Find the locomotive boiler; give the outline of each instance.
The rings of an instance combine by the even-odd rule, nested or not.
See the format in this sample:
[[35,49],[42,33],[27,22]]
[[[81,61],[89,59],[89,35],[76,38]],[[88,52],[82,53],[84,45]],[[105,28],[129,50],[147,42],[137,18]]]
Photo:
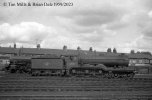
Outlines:
[[128,66],[129,62],[128,56],[121,54],[120,55],[116,55],[108,56],[110,55],[95,56],[90,56],[84,55],[86,56],[81,56],[79,59],[79,63],[82,64],[89,64],[94,65],[103,64],[108,67],[115,67]]

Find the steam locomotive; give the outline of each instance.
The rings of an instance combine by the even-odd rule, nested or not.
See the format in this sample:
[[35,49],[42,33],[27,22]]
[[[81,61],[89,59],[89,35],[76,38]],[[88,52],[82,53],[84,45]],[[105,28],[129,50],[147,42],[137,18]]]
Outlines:
[[128,56],[121,54],[123,55],[115,55],[111,56],[107,55],[100,56],[92,55],[91,56],[87,55],[59,55],[61,56],[53,55],[49,55],[34,57],[26,59],[14,59],[10,60],[10,64],[8,68],[9,70],[10,68],[11,72],[22,72],[29,73],[33,76],[49,75],[66,76],[91,76],[109,78],[133,78],[135,74],[135,70],[128,67],[129,61]]
[[58,56],[52,55],[54,56],[44,56],[32,58],[31,61],[32,65],[31,66],[31,74],[35,76],[44,75],[51,75],[66,76],[64,75],[71,76],[96,76],[108,78],[133,78],[134,74],[135,74],[135,70],[128,67],[129,62],[128,57],[124,55],[114,56],[90,56],[84,55],[78,56],[72,55],[74,56]]

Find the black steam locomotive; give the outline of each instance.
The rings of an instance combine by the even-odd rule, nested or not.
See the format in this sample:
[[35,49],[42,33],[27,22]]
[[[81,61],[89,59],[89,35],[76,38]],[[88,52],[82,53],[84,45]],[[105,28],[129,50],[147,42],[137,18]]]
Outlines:
[[35,76],[44,75],[57,75],[62,76],[66,75],[71,76],[96,76],[108,78],[133,78],[133,77],[135,73],[134,69],[130,69],[128,66],[129,62],[128,57],[124,55],[112,56],[90,56],[85,55],[81,56],[44,56],[32,58],[31,61],[32,65],[31,66],[31,74]]
[[110,56],[106,55],[100,56],[94,55],[88,56],[90,55],[59,55],[61,56],[53,55],[47,55],[45,56],[40,56],[29,58],[25,57],[19,58],[12,58],[10,61],[10,65],[6,68],[12,72],[29,73],[34,76],[49,75],[68,76],[93,76],[109,78],[133,78],[133,77],[135,73],[134,69],[130,69],[128,66],[129,62],[128,56],[124,55],[116,55]]

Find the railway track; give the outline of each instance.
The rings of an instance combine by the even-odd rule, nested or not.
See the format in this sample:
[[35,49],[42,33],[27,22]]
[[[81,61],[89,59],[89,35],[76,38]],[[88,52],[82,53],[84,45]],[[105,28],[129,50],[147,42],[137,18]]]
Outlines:
[[26,87],[24,86],[20,87],[22,86],[18,86],[16,87],[1,87],[0,92],[0,93],[5,92],[14,92],[18,91],[22,92],[29,91],[35,91],[39,92],[44,91],[48,92],[59,91],[57,92],[66,91],[64,92],[69,91],[102,91],[100,92],[105,91],[145,91],[150,92],[152,91],[152,87],[150,90],[149,88],[151,87],[132,87],[134,86],[130,87],[126,86],[121,87],[117,86],[113,87],[115,86],[107,86],[109,87],[103,86],[84,86],[86,87],[82,86],[53,86],[43,87],[45,86],[41,87],[35,87],[37,86],[33,87],[30,87],[26,86]]
[[20,80],[16,80],[12,81],[14,80],[9,81],[7,80],[2,80],[4,81],[0,81],[0,87],[15,86],[32,86],[30,87],[35,86],[120,86],[118,87],[123,86],[132,86],[136,87],[141,86],[145,86],[152,87],[152,81],[146,80],[139,81],[138,79],[138,81],[128,80],[130,81],[126,80],[111,80],[107,81],[109,80],[95,81],[75,81],[77,80],[70,81],[52,80],[48,80],[50,81],[46,80],[42,81],[38,80],[33,80],[35,81],[29,80],[31,81],[24,80],[24,81],[22,80],[18,81]]
[[112,97],[109,97],[109,95],[105,96],[5,96],[1,97],[1,100],[151,100],[152,97],[151,96],[143,95],[138,96],[140,95],[128,96],[125,97],[120,95],[116,95]]
[[141,92],[140,93],[135,91],[133,92],[128,91],[126,92],[127,91],[122,92],[118,91],[113,92],[109,91],[107,92],[103,91],[102,93],[100,92],[93,91],[85,92],[73,91],[75,92],[55,92],[51,93],[47,92],[41,92],[41,96],[40,93],[34,92],[24,92],[24,94],[20,93],[8,94],[4,95],[6,94],[1,95],[0,93],[1,100],[150,100],[152,99],[152,95],[149,95],[151,94],[143,91]]
[[65,84],[69,84],[67,85],[72,84],[76,84],[80,85],[81,83],[81,85],[85,84],[86,86],[86,84],[101,85],[107,85],[109,84],[112,85],[110,84],[115,85],[120,85],[125,84],[123,85],[128,85],[132,84],[131,85],[135,84],[136,85],[151,84],[152,82],[152,80],[99,80],[101,81],[97,80],[91,80],[93,81],[89,80],[84,80],[78,79],[80,80],[74,79],[76,80],[71,79],[73,80],[70,79],[66,80],[68,79],[64,80],[65,79],[61,80],[55,80],[49,79],[51,80],[2,80],[1,79],[0,84],[14,84],[12,85],[19,84],[35,84],[33,85],[38,84],[43,85],[45,82],[45,86],[46,84],[50,85],[49,84],[51,85],[56,84],[54,85],[60,84],[64,85]]
[[121,81],[125,81],[123,80],[128,81],[140,81],[138,82],[143,81],[152,81],[152,78],[140,78],[126,79],[108,79],[104,78],[90,77],[14,77],[16,78],[12,77],[2,77],[1,76],[0,81],[6,80],[5,81],[9,80],[9,81],[13,80],[12,81],[16,80],[17,81],[47,81],[45,80],[50,81],[98,81],[96,82],[101,81],[109,81],[109,82],[114,80]]
[[[72,87],[78,90],[80,90],[79,88],[85,87],[86,88],[96,90],[98,89],[100,91],[104,88],[108,89],[113,88],[110,90],[119,90],[117,89],[124,90],[135,90],[137,91],[142,89],[146,90],[146,89],[151,91],[152,87],[152,80],[118,80],[107,80],[109,79],[103,80],[97,80],[93,81],[89,79],[72,79],[72,80],[68,78],[69,79],[55,80],[56,79],[44,80],[1,80],[0,83],[0,91],[5,91],[11,90],[9,91],[18,90],[36,90],[36,86],[37,88],[37,90],[45,90],[48,86],[48,90],[55,90],[57,87],[57,90],[61,88],[61,90],[67,90],[69,89],[66,88],[71,88],[68,90],[70,90],[73,91]],[[65,89],[62,88],[64,87]],[[52,88],[54,89],[51,89]],[[122,88],[124,89],[121,89]]]
[[92,77],[55,77],[57,76],[49,77],[42,76],[38,77],[33,77],[26,75],[18,75],[12,74],[14,75],[7,75],[3,77],[0,77],[0,100],[152,100],[152,78],[145,78],[137,77],[131,80],[115,79],[107,79]]
[[101,91],[99,92],[106,91],[129,91],[133,92],[131,91],[145,91],[150,92],[152,91],[152,87],[150,86],[90,86],[73,85],[69,86],[2,86],[4,87],[0,86],[0,93],[7,92],[14,92],[18,91],[22,92],[29,91],[33,91],[42,92],[40,91],[50,92],[59,91],[57,92],[66,91],[64,92],[71,91]]

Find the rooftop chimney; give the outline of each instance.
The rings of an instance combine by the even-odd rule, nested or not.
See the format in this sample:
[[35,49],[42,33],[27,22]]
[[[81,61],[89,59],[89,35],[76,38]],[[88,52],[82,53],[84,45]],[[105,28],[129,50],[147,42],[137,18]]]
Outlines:
[[40,44],[37,44],[37,49],[40,49]]
[[64,52],[65,51],[67,50],[67,46],[65,44],[63,47]]
[[16,43],[14,43],[14,48],[16,48]]
[[117,51],[115,47],[113,50],[113,53],[117,53]]
[[78,51],[82,49],[78,46],[77,49]]
[[92,46],[91,48],[90,46],[89,51],[92,52],[93,50]]
[[109,49],[108,47],[107,52],[112,52],[110,47]]

